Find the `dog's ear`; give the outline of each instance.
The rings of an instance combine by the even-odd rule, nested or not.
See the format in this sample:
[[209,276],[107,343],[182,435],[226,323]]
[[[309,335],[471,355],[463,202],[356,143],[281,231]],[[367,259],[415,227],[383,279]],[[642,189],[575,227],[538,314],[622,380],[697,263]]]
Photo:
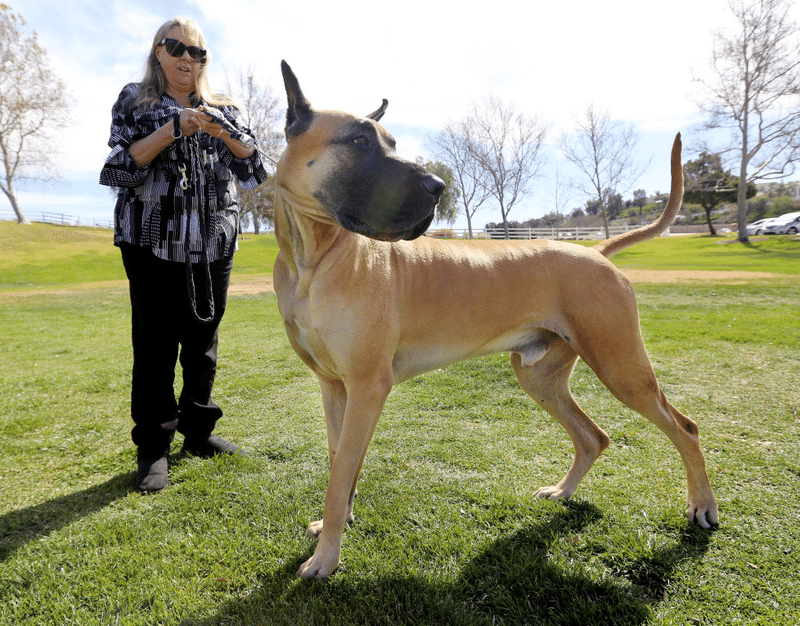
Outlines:
[[288,104],[287,108],[285,132],[287,140],[292,137],[302,134],[308,127],[313,116],[311,105],[305,97],[299,85],[299,81],[289,65],[283,59],[281,63],[281,68],[287,95],[287,100]]
[[377,122],[382,118],[386,110],[388,105],[388,100],[383,98],[380,108],[366,116],[369,119],[371,119]]

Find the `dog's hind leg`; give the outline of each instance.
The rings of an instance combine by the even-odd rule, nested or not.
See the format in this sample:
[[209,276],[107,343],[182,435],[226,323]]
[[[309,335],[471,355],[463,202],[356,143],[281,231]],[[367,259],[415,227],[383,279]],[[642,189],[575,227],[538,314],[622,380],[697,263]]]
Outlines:
[[[615,323],[611,330],[600,330],[594,333],[575,333],[584,338],[581,348],[583,358],[607,388],[624,404],[651,421],[670,439],[680,454],[687,474],[688,492],[688,504],[687,517],[705,529],[715,525],[719,522],[717,503],[707,476],[704,457],[699,444],[697,424],[670,404],[660,388],[639,331],[638,316],[619,311],[614,316]],[[612,335],[613,329],[615,341],[609,343],[606,338]]]
[[687,474],[687,497],[688,507],[686,513],[687,519],[696,523],[702,528],[708,529],[719,524],[718,505],[707,475],[704,456],[700,447],[697,424],[679,411],[668,401],[660,390],[658,396],[652,400],[651,406],[639,411],[659,427],[670,439],[679,451]]
[[617,378],[607,373],[607,363],[598,373],[599,377],[621,402],[650,420],[665,434],[675,446],[680,454],[687,476],[687,496],[688,508],[686,514],[688,519],[707,529],[719,523],[718,505],[707,475],[705,461],[699,442],[698,426],[694,421],[677,410],[667,399],[657,383],[654,373],[648,361],[648,367],[639,369],[622,366],[623,377]]
[[609,437],[579,406],[572,395],[568,383],[577,360],[577,355],[563,340],[559,339],[549,345],[545,354],[537,361],[524,365],[520,353],[512,352],[511,361],[515,373],[522,387],[538,405],[558,421],[571,437],[575,450],[574,460],[569,470],[557,484],[539,489],[535,495],[542,498],[568,498],[573,495],[579,483],[609,443]]

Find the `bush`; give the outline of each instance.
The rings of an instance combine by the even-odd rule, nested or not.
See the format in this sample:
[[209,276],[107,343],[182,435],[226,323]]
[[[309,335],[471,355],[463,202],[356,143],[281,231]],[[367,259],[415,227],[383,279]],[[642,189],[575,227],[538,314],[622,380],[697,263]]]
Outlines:
[[440,239],[454,239],[459,238],[452,229],[438,229],[436,230],[428,231],[427,234],[430,237]]
[[771,215],[778,216],[791,212],[797,211],[800,204],[796,200],[789,196],[780,196],[773,201],[770,213]]

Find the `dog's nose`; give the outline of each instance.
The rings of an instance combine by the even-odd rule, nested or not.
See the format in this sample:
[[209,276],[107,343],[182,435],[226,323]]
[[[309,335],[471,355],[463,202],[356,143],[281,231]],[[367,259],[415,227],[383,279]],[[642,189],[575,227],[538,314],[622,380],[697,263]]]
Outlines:
[[423,180],[423,189],[431,195],[437,198],[442,194],[446,186],[443,180],[434,175],[430,175]]

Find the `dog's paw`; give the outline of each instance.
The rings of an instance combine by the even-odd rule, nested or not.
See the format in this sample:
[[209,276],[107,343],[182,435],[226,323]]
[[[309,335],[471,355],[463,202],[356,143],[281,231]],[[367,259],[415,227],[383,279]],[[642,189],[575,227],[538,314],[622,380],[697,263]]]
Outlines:
[[719,526],[719,513],[716,501],[709,503],[691,503],[688,508],[686,514],[688,520],[695,523],[704,529],[710,529]]
[[338,566],[339,562],[339,555],[338,551],[326,551],[322,550],[318,547],[313,556],[301,565],[296,574],[298,577],[306,579],[316,579],[320,580],[326,578],[333,573]]
[[542,499],[549,499],[553,500],[558,499],[566,499],[570,497],[572,493],[556,485],[557,486],[542,487],[535,492],[534,497]]
[[306,530],[306,534],[311,538],[318,539],[322,532],[323,526],[323,520],[316,520],[318,521],[311,522]]

